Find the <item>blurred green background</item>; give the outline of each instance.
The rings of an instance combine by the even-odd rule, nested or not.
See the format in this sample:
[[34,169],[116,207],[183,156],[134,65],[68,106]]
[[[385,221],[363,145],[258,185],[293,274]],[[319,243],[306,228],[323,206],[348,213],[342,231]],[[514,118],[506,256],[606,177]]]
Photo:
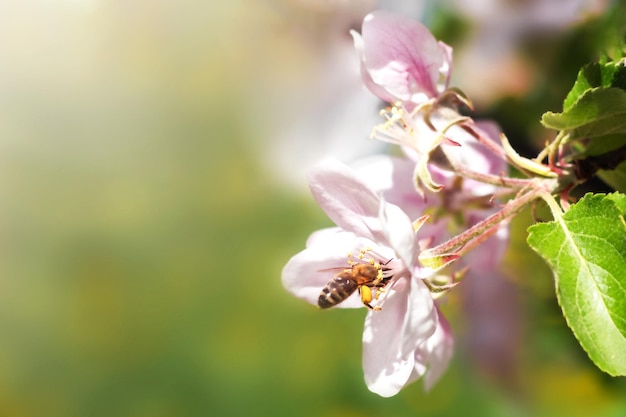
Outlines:
[[[367,391],[361,371],[361,332],[365,311],[321,311],[286,294],[280,283],[281,267],[302,247],[309,232],[330,224],[308,195],[304,184],[297,188],[272,173],[271,147],[276,145],[286,98],[307,82],[326,37],[330,12],[303,2],[275,1],[198,2],[194,1],[17,0],[0,2],[0,407],[1,416],[347,416],[450,416],[465,415],[496,416],[626,416],[626,384],[596,371],[566,328],[554,299],[552,279],[545,265],[524,246],[524,232],[531,215],[519,216],[504,272],[506,292],[517,309],[500,338],[510,351],[472,349],[472,334],[481,324],[468,321],[464,291],[453,294],[444,306],[459,340],[455,358],[441,382],[427,395],[417,382],[392,399],[382,399]],[[516,99],[507,98],[507,106],[484,107],[487,115],[510,109],[503,117],[515,125]],[[444,13],[439,27],[456,21]],[[499,315],[495,297],[492,315]],[[575,69],[564,77],[574,80]]]

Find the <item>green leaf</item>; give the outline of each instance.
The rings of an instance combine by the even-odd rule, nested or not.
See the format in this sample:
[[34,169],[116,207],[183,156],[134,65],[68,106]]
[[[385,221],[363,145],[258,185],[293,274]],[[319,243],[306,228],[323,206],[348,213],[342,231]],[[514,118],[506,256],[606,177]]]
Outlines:
[[614,62],[607,62],[605,63],[592,63],[585,66],[579,71],[576,81],[572,89],[568,94],[564,102],[563,107],[564,112],[568,111],[573,105],[587,90],[598,87],[615,87],[626,90],[626,68],[623,64]]
[[[618,166],[615,170],[610,171],[602,170],[598,171],[597,175],[607,184],[617,191],[624,193],[626,193],[626,161]],[[626,212],[626,210],[622,211]]]
[[620,148],[626,145],[626,134],[618,134],[616,135],[611,135],[599,136],[591,140],[586,140],[580,141],[574,144],[574,148],[579,156],[595,156],[605,154]]
[[[592,63],[583,67],[579,72],[573,87],[568,94],[563,104],[563,112],[568,111],[577,100],[583,94],[588,90],[597,87],[610,87],[606,83],[607,78],[611,77],[611,74],[605,74],[608,72],[612,72],[610,67],[603,71],[605,67],[599,63]],[[605,73],[604,78],[603,73]]]
[[611,199],[617,206],[620,211],[621,211],[622,217],[626,214],[626,194],[616,193],[611,194],[607,195],[607,198]]
[[596,87],[585,91],[568,109],[562,113],[547,112],[542,115],[542,123],[545,127],[568,132],[570,141],[582,138],[591,138],[609,135],[626,134],[626,91],[615,87],[606,88]]
[[555,275],[557,297],[567,322],[583,348],[598,367],[611,375],[626,375],[626,225],[624,221],[625,198],[622,194],[601,195],[587,194],[565,214],[551,222],[537,224],[530,227],[528,241],[531,247],[547,260]]
[[576,82],[564,101],[562,113],[548,112],[544,113],[541,121],[544,126],[561,131],[564,142],[573,142],[579,155],[597,154],[599,150],[610,150],[619,148],[626,143],[626,68],[621,60],[617,62],[592,63],[584,67],[579,71]]

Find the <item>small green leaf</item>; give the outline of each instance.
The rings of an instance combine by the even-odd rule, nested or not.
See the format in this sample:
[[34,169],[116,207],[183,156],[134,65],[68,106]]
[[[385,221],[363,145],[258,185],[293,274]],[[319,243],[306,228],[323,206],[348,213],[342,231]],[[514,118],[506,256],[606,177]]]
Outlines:
[[603,195],[587,194],[565,214],[551,222],[537,224],[530,227],[528,241],[531,247],[547,260],[555,274],[557,297],[568,324],[584,349],[599,368],[612,375],[626,375],[626,226],[624,219],[625,197],[619,194]]
[[617,149],[626,143],[626,68],[622,60],[616,61],[589,64],[581,69],[578,74],[577,79],[563,103],[563,112],[559,113],[551,112],[544,113],[541,121],[545,127],[562,131],[561,136],[565,142],[575,143],[578,155],[584,155],[597,154],[598,149]]
[[[624,193],[626,193],[626,161],[618,166],[615,170],[610,171],[602,170],[598,171],[597,175],[607,184],[617,191]],[[626,212],[626,208],[622,211]]]
[[579,156],[595,156],[604,154],[618,149],[626,145],[626,134],[618,134],[616,135],[608,135],[596,137],[592,140],[580,141],[574,144],[574,148]]
[[626,213],[626,194],[616,193],[611,194],[607,195],[607,198],[611,199],[617,206],[620,211],[621,211],[622,217],[623,218]]
[[578,73],[576,82],[568,94],[564,102],[563,107],[564,112],[568,111],[572,106],[587,90],[598,87],[614,87],[626,89],[626,68],[623,64],[616,62],[609,62],[605,63],[592,63],[585,66]]
[[557,130],[568,131],[570,141],[582,138],[590,138],[608,135],[626,134],[626,91],[616,87],[606,88],[599,87],[586,90],[570,108],[562,113],[547,112],[542,115],[542,125]]

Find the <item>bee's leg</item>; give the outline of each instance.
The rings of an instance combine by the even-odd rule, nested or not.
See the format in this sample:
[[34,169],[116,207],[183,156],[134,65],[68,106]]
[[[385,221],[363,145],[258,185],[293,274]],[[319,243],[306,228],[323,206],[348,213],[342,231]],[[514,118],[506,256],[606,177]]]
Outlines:
[[364,285],[359,287],[359,290],[363,304],[369,308],[376,311],[380,310],[380,306],[375,306],[375,307],[370,304],[373,298],[372,289],[368,286],[364,286]]
[[359,289],[361,300],[364,304],[370,308],[372,308],[369,303],[371,302],[373,297],[371,288],[367,286],[360,286]]

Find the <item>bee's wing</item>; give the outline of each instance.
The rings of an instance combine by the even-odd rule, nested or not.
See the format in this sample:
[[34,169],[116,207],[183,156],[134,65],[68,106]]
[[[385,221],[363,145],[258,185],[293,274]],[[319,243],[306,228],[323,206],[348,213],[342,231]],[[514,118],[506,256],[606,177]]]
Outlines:
[[342,272],[346,270],[350,270],[350,268],[342,267],[334,267],[332,268],[327,268],[316,270],[319,272],[333,272],[338,273]]

